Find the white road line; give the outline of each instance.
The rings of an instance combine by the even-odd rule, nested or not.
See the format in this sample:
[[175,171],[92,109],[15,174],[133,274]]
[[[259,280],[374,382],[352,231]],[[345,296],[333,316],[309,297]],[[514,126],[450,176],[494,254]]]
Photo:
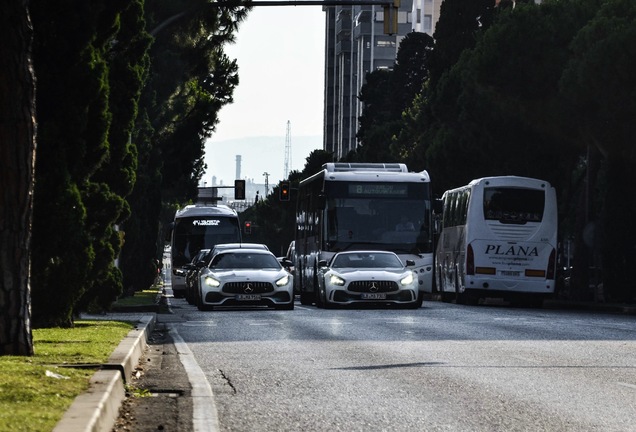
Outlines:
[[201,327],[218,326],[217,322],[209,321],[188,321],[180,324],[183,326],[190,327]]
[[196,361],[192,353],[187,345],[178,333],[175,326],[168,324],[170,331],[181,362],[185,369],[192,387],[193,413],[193,428],[194,432],[217,432],[220,430],[219,426],[218,415],[213,394],[212,389],[204,373]]
[[617,382],[618,385],[634,389],[636,390],[636,385],[627,383],[619,382]]

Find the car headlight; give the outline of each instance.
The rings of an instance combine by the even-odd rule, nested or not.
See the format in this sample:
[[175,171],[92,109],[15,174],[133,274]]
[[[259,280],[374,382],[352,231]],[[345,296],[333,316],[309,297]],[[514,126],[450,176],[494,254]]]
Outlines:
[[330,284],[338,286],[344,286],[346,281],[337,275],[333,274],[329,277]]
[[413,283],[414,279],[413,273],[410,273],[399,281],[403,285],[410,285]]
[[286,275],[276,281],[276,285],[280,287],[287,285],[289,283],[290,279],[289,275]]
[[211,287],[219,287],[221,283],[216,279],[212,277],[208,276],[204,279],[205,284]]

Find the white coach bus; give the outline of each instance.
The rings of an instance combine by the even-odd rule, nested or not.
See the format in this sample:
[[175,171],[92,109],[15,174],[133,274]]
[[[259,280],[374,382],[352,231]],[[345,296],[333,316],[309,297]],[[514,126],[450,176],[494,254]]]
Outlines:
[[548,182],[536,179],[513,176],[502,176],[477,179],[462,187],[446,191],[442,196],[443,206],[441,228],[436,250],[436,282],[443,301],[454,301],[464,304],[477,304],[480,298],[492,297],[501,298],[516,303],[536,307],[541,305],[545,297],[554,293],[557,252],[557,207],[555,190]]
[[410,260],[415,262],[414,270],[418,273],[419,299],[420,305],[424,292],[431,292],[433,279],[432,198],[430,179],[427,172],[409,172],[406,165],[397,163],[326,163],[318,173],[300,182],[297,203],[295,249],[295,287],[303,304],[315,303],[320,307],[324,302],[317,290],[317,273],[319,260],[328,260],[337,252],[355,250],[378,250],[395,252],[403,261]]
[[172,226],[170,242],[171,246],[171,266],[172,270],[171,285],[175,297],[183,297],[185,293],[185,271],[182,267],[190,262],[201,249],[212,249],[215,245],[223,243],[241,243],[241,232],[238,215],[236,211],[224,205],[203,205],[189,205],[177,211]]

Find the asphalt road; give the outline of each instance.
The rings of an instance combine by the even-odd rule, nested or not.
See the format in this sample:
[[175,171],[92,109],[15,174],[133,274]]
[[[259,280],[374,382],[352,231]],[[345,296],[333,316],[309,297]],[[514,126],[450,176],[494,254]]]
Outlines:
[[[159,350],[169,359],[155,360],[154,367],[164,362],[172,364],[177,351],[190,364],[183,369],[193,384],[207,381],[201,393],[179,392],[179,398],[192,400],[195,417],[205,417],[192,430],[263,431],[636,431],[636,320],[635,316],[556,310],[524,309],[501,306],[465,306],[428,301],[419,310],[371,309],[325,310],[297,305],[293,312],[262,309],[232,309],[201,312],[181,299],[173,299],[171,316],[158,316],[168,334],[180,341],[172,355],[169,344]],[[146,375],[162,377],[158,382],[169,388],[167,371],[154,370]],[[187,404],[177,412],[184,418],[190,413]]]

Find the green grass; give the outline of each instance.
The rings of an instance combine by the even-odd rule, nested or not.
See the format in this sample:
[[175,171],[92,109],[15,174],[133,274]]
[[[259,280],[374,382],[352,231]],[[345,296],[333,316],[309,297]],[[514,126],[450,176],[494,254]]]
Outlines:
[[[89,381],[96,369],[81,369],[71,367],[75,365],[97,364],[106,362],[114,350],[125,336],[133,329],[134,325],[126,322],[77,320],[74,328],[68,329],[57,328],[33,330],[34,356],[0,356],[0,431],[50,432],[61,418],[76,397],[87,389]],[[47,371],[64,377],[58,378],[47,376]]]
[[153,287],[147,290],[136,291],[133,296],[121,297],[115,302],[113,306],[118,307],[145,306],[148,305],[155,305],[158,294],[161,292],[161,288]]
[[157,300],[163,289],[161,285],[153,285],[150,289],[135,292],[133,296],[122,297],[115,302],[112,306],[112,311],[117,312],[130,312],[134,311],[141,312],[169,313],[168,307],[165,302],[158,302]]

